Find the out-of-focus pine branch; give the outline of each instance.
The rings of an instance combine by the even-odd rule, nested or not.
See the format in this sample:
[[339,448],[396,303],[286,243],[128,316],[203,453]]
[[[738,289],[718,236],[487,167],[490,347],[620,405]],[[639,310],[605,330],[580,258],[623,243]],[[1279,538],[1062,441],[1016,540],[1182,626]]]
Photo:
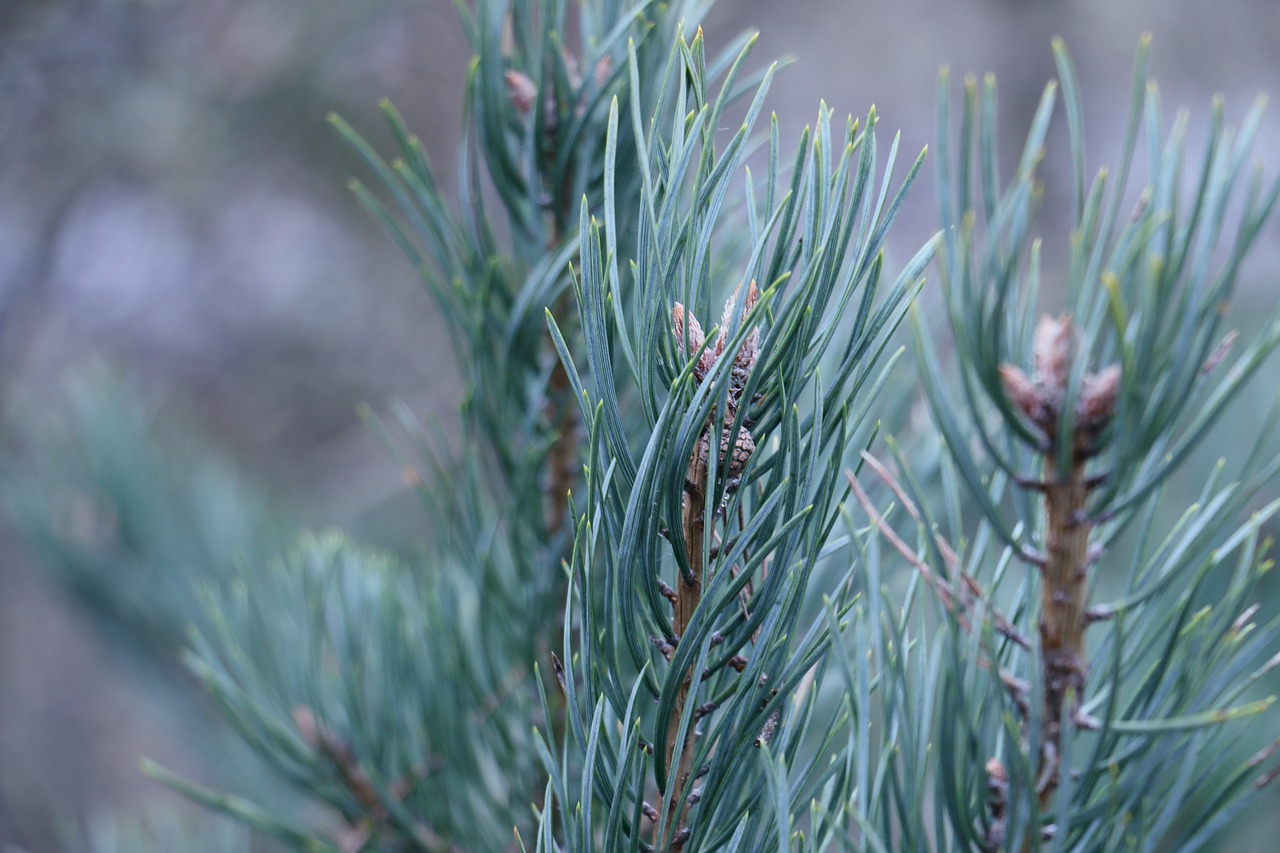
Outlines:
[[0,491],[8,519],[40,564],[48,568],[102,626],[144,654],[175,659],[191,623],[206,622],[199,587],[238,575],[238,563],[257,564],[283,552],[292,534],[291,521],[249,477],[211,448],[208,440],[179,419],[162,414],[157,403],[135,384],[96,367],[66,381],[65,391],[38,402],[32,397],[16,406]]
[[[922,512],[919,487],[880,469],[916,522],[920,543],[907,556],[934,588],[946,629],[936,689],[948,708],[939,751],[949,831],[974,848],[1112,850],[1145,843],[1182,851],[1202,846],[1240,810],[1274,763],[1264,752],[1251,762],[1240,752],[1241,722],[1268,710],[1275,697],[1254,698],[1250,691],[1276,663],[1280,624],[1273,616],[1255,626],[1257,583],[1272,564],[1259,534],[1280,503],[1255,504],[1255,495],[1280,472],[1274,448],[1276,413],[1257,426],[1255,446],[1237,458],[1239,481],[1224,481],[1221,466],[1172,531],[1155,524],[1162,487],[1280,342],[1280,321],[1273,317],[1254,341],[1240,343],[1222,324],[1245,258],[1280,196],[1280,184],[1247,164],[1259,128],[1260,104],[1250,111],[1238,131],[1224,127],[1221,104],[1214,105],[1206,152],[1198,170],[1187,169],[1184,116],[1166,137],[1157,89],[1146,79],[1147,43],[1144,39],[1136,61],[1132,103],[1119,166],[1089,179],[1085,171],[1081,101],[1064,46],[1054,45],[1060,78],[1046,89],[1011,183],[1003,188],[996,153],[995,81],[966,85],[957,145],[952,139],[949,80],[940,82],[937,174],[944,232],[939,261],[959,378],[947,378],[923,323],[917,323],[917,349],[934,418],[949,445],[952,505],[941,520]],[[1035,215],[1041,189],[1036,177],[1059,88],[1065,104],[1073,194],[1064,311],[1037,317],[1041,262]],[[1129,555],[1117,547],[1122,532],[1135,538]],[[1118,599],[1097,600],[1102,580]],[[901,548],[902,540],[878,517],[877,523]]]

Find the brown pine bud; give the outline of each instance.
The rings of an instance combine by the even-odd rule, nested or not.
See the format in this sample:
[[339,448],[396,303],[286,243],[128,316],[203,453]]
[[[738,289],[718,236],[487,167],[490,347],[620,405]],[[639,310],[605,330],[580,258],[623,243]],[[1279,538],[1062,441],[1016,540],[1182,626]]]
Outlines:
[[1056,318],[1045,315],[1040,319],[1033,337],[1033,353],[1037,384],[1052,394],[1060,395],[1065,389],[1075,355],[1075,332],[1073,323],[1069,313]]
[[[697,351],[702,345],[705,339],[703,331],[696,317],[691,313],[686,311],[683,305],[677,301],[672,308],[673,333],[676,339],[678,351],[685,356]],[[688,328],[688,348],[686,352],[686,338],[685,327],[687,322]]]
[[[750,371],[758,357],[760,344],[759,326],[755,325],[750,330],[739,351],[735,355],[735,366],[745,373]],[[740,284],[726,304],[721,325],[721,341],[726,340],[740,289]],[[749,284],[741,316],[745,320],[758,302],[760,294],[754,279]]]
[[536,99],[537,90],[532,80],[520,71],[510,70],[504,74],[508,96],[518,113],[522,116],[527,116]]
[[1040,424],[1045,414],[1040,394],[1029,378],[1017,367],[1011,364],[1000,365],[999,372],[1006,397],[1032,422]]
[[1105,425],[1114,414],[1120,385],[1121,369],[1119,365],[1111,365],[1099,372],[1085,376],[1077,403],[1076,412],[1080,427],[1099,428]]
[[[673,305],[672,313],[673,333],[676,340],[677,352],[684,358],[688,358],[702,347],[705,340],[705,334],[695,315],[688,311],[678,302]],[[708,348],[702,354],[694,370],[695,375],[700,383],[714,365],[716,354],[713,348]],[[687,327],[687,351],[686,348],[686,325]]]
[[[705,342],[705,334],[695,316],[677,301],[672,308],[672,326],[679,354],[686,358]],[[711,370],[727,345],[741,285],[725,304],[716,341],[704,351],[694,372],[700,383]],[[753,326],[735,355],[732,368],[735,379],[735,388],[740,392],[759,355],[760,337],[758,326]],[[745,319],[758,302],[760,294],[755,282],[750,281],[741,316]],[[738,401],[733,399],[730,406],[735,409]],[[688,349],[684,347],[687,327]]]

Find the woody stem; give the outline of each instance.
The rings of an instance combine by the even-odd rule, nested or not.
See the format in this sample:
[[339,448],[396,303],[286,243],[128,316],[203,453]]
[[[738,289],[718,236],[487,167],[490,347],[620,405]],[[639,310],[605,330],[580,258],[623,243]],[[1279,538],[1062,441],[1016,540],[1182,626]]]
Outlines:
[[[700,601],[702,589],[707,463],[700,448],[695,448],[687,469],[685,492],[682,510],[682,524],[689,575],[679,574],[674,605],[673,630],[676,636],[682,639]],[[683,848],[683,842],[677,838],[684,822],[686,810],[687,788],[691,774],[695,738],[692,725],[681,744],[676,743],[680,721],[689,698],[691,673],[685,672],[667,727],[666,751],[670,797],[668,803],[668,827],[678,834],[672,848],[678,850]]]
[[1073,702],[1079,702],[1086,679],[1085,642],[1090,525],[1085,519],[1085,505],[1089,490],[1084,460],[1077,455],[1063,477],[1059,479],[1054,452],[1046,455],[1044,497],[1047,519],[1046,561],[1043,566],[1040,617],[1039,623],[1044,687],[1044,709],[1038,789],[1041,810],[1048,809],[1059,781],[1062,762],[1068,759],[1059,753],[1068,691],[1073,691]]

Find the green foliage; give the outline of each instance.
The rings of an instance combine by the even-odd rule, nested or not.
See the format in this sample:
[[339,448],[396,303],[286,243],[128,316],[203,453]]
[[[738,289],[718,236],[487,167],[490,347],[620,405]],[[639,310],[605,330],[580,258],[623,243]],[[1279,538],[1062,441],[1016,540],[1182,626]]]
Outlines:
[[[338,848],[410,841],[419,849],[445,849],[447,838],[464,837],[478,849],[499,849],[509,837],[508,816],[523,806],[520,778],[497,760],[525,747],[526,735],[510,707],[523,708],[512,692],[521,682],[520,673],[487,669],[484,603],[475,579],[460,567],[442,566],[420,579],[387,555],[358,550],[336,535],[304,539],[287,559],[255,569],[231,585],[210,609],[217,621],[209,632],[196,635],[190,664],[227,717],[247,741],[286,778],[343,817],[347,827]],[[254,820],[258,828],[292,843],[308,837],[307,830]],[[329,850],[332,845],[313,837],[306,845]],[[450,790],[466,791],[468,797],[441,795]]]
[[[1256,171],[1230,226],[1226,220],[1260,119],[1255,107],[1238,133],[1226,130],[1217,104],[1205,158],[1187,195],[1183,195],[1185,116],[1164,141],[1157,92],[1146,81],[1146,42],[1137,56],[1132,110],[1115,184],[1104,169],[1086,192],[1078,96],[1066,51],[1055,46],[1068,123],[1076,222],[1070,237],[1066,320],[1043,319],[1031,334],[1041,266],[1034,222],[1036,178],[1057,86],[1048,86],[1010,188],[997,189],[995,82],[967,86],[958,151],[950,145],[949,80],[941,81],[938,173],[945,235],[939,257],[964,397],[955,404],[927,333],[916,326],[926,392],[955,464],[946,467],[944,518],[916,514],[919,547],[906,553],[919,571],[968,585],[961,597],[937,596],[941,635],[925,648],[934,676],[927,687],[947,710],[935,745],[942,792],[931,829],[903,810],[919,798],[893,795],[881,806],[879,832],[943,846],[1054,850],[1198,849],[1237,814],[1264,773],[1240,754],[1241,720],[1266,710],[1274,699],[1248,701],[1251,688],[1274,666],[1280,621],[1252,624],[1258,581],[1271,566],[1257,535],[1280,506],[1272,501],[1235,528],[1259,488],[1279,471],[1271,445],[1276,417],[1261,425],[1239,482],[1223,483],[1221,464],[1194,503],[1169,531],[1157,526],[1161,486],[1280,340],[1280,323],[1273,319],[1221,378],[1221,308],[1231,297],[1243,257],[1280,194],[1280,183],[1265,185]],[[1094,624],[1083,668],[1058,656],[1075,652],[1052,647],[1057,607],[1076,606],[1052,575],[1071,530],[1089,533],[1089,549],[1072,568],[1080,583],[1082,628]],[[1075,515],[1056,524],[1052,502],[1069,484],[1068,469],[1079,471],[1082,497]],[[1136,150],[1146,151],[1147,172],[1132,216],[1121,215]],[[1094,576],[1120,595],[1114,602],[1090,602],[1086,580]],[[924,504],[920,490],[909,481],[899,496],[908,507]],[[1125,529],[1132,533],[1129,554],[1111,546]],[[1035,362],[1034,383],[1015,366]],[[919,744],[907,765],[926,761]],[[966,516],[964,503],[980,511],[976,523]],[[906,702],[887,718],[908,714]]]
[[206,815],[183,815],[176,812],[162,812],[141,820],[126,820],[106,819],[95,821],[81,834],[67,834],[62,847],[69,853],[142,853],[146,851],[183,851],[187,853],[246,853],[265,849],[254,844],[246,828],[227,819],[211,819]]
[[[542,771],[530,737],[533,667],[558,629],[565,578],[558,567],[569,543],[565,497],[578,476],[576,407],[546,336],[544,312],[567,287],[569,262],[578,254],[577,205],[605,192],[598,166],[614,96],[626,97],[625,74],[649,73],[680,28],[696,26],[697,5],[560,3],[482,3],[460,14],[476,55],[468,87],[467,122],[459,175],[462,214],[452,212],[420,144],[389,104],[383,106],[398,154],[389,164],[348,124],[332,119],[375,176],[373,188],[355,181],[354,192],[410,259],[441,307],[467,381],[462,448],[450,454],[447,436],[423,427],[405,406],[395,405],[386,419],[368,415],[371,426],[421,485],[434,537],[425,563],[388,572],[382,558],[346,544],[322,559],[311,542],[275,570],[220,584],[209,601],[217,629],[202,634],[192,664],[244,736],[291,781],[338,814],[344,826],[336,834],[294,825],[209,791],[193,795],[291,843],[309,846],[377,844],[390,849],[499,849],[528,817]],[[372,687],[348,679],[392,663],[362,643],[359,660],[336,653],[328,623],[303,632],[278,614],[345,612],[351,606],[372,614],[351,637],[376,629],[415,645],[383,688],[408,678],[419,692],[388,691],[379,710],[364,706]],[[402,575],[398,592],[361,605],[346,586],[297,580],[330,571],[311,567],[336,562],[351,579],[364,573]],[[609,193],[638,194],[639,177],[610,184]],[[560,42],[569,22],[579,34],[576,47]],[[385,714],[409,715],[414,726],[394,725]],[[326,689],[309,681],[323,672],[334,678]],[[489,209],[486,186],[499,198],[500,210]],[[419,603],[406,610],[392,606],[402,597]],[[262,632],[263,642],[243,641],[253,631]]]
[[[875,117],[835,125],[825,105],[789,152],[776,119],[760,121],[775,68],[750,74],[751,36],[711,59],[696,21],[704,4],[484,0],[459,12],[473,51],[456,207],[394,107],[383,105],[395,151],[389,163],[351,126],[333,119],[370,176],[353,190],[413,264],[445,316],[466,384],[460,440],[396,403],[369,423],[418,483],[431,528],[424,555],[400,558],[362,548],[337,534],[308,535],[282,556],[260,502],[216,465],[144,443],[139,411],[80,396],[72,430],[33,433],[35,466],[7,481],[6,502],[18,527],[74,589],[106,602],[113,619],[169,641],[189,622],[189,665],[237,733],[321,814],[288,815],[255,799],[202,788],[149,764],[150,774],[287,848],[302,850],[1193,850],[1207,845],[1275,771],[1275,747],[1247,757],[1247,726],[1271,705],[1258,688],[1279,659],[1280,621],[1253,623],[1258,583],[1270,566],[1260,532],[1280,508],[1257,497],[1279,468],[1271,416],[1232,482],[1219,465],[1192,506],[1167,526],[1160,512],[1166,483],[1280,342],[1279,319],[1231,360],[1220,308],[1232,298],[1244,258],[1280,197],[1280,184],[1243,174],[1261,121],[1256,109],[1232,132],[1215,105],[1203,160],[1188,168],[1183,116],[1167,132],[1141,46],[1119,168],[1086,180],[1080,98],[1064,49],[1007,188],[997,159],[995,82],[967,85],[954,141],[950,79],[940,80],[937,172],[942,230],[899,271],[886,271],[887,236],[922,165],[877,142]],[[1073,200],[1061,316],[1040,318],[1039,168],[1059,88],[1064,96]],[[894,333],[913,311],[921,384],[946,451],[935,464],[903,450],[938,437],[876,441],[901,401],[883,399],[899,360]],[[945,372],[919,293],[936,250],[955,363]],[[153,841],[107,829],[90,842],[95,853]],[[174,847],[222,849],[239,840],[210,835]]]
[[[568,704],[568,734],[543,748],[556,810],[544,809],[539,849],[647,848],[756,849],[790,838],[792,824],[818,809],[810,841],[820,847],[842,833],[851,788],[834,741],[818,734],[848,725],[840,709],[820,703],[832,633],[852,604],[849,576],[825,549],[847,488],[841,466],[848,444],[864,445],[873,433],[867,410],[889,362],[882,355],[929,257],[928,247],[889,285],[882,282],[881,242],[922,161],[918,159],[890,198],[896,140],[880,169],[872,112],[863,131],[852,122],[836,136],[826,109],[785,163],[776,120],[770,126],[767,173],[758,187],[747,173],[744,204],[749,238],[739,257],[721,258],[723,273],[712,264],[714,248],[771,75],[753,97],[742,126],[722,148],[714,135],[735,80],[732,71],[716,99],[708,89],[699,37],[673,50],[653,121],[635,121],[638,164],[619,159],[615,132],[609,138],[601,226],[584,200],[578,303],[585,355],[573,358],[555,320],[550,320],[589,428],[588,477],[579,511],[561,671],[555,673]],[[731,460],[709,453],[703,528],[714,533],[693,544],[685,538],[689,469],[709,424],[725,423],[728,437],[748,432],[755,448],[739,473]],[[754,281],[766,282],[756,303],[741,286],[725,305],[717,360],[706,370],[701,338],[678,303],[707,316],[713,293]],[[618,203],[609,190],[614,174],[633,171],[644,175],[635,253],[618,249]],[[676,757],[664,748],[678,724],[677,744],[690,739],[695,780],[677,779]],[[673,595],[701,595],[691,622],[672,624]],[[639,428],[621,398],[636,398],[644,416]],[[836,357],[827,376],[817,368],[830,347]],[[823,608],[812,607],[824,591],[831,596]]]
[[[1203,498],[1168,532],[1154,528],[1155,501],[1144,508],[1142,533],[1130,556],[1104,564],[1121,584],[1121,596],[1095,610],[1110,618],[1091,633],[1089,689],[1079,710],[1085,728],[1063,727],[1063,784],[1044,813],[1037,802],[1041,665],[1034,631],[1040,587],[985,521],[966,528],[959,477],[948,467],[946,515],[949,522],[921,513],[916,547],[906,553],[921,575],[974,579],[960,607],[916,584],[900,597],[875,591],[884,570],[870,545],[856,574],[873,623],[889,626],[882,633],[864,628],[854,636],[870,644],[871,682],[900,684],[900,691],[854,693],[862,713],[879,713],[876,730],[901,733],[884,745],[872,738],[868,761],[884,768],[866,796],[867,840],[858,849],[879,849],[875,841],[900,837],[944,849],[1037,849],[1094,850],[1128,849],[1193,850],[1205,845],[1248,803],[1267,770],[1248,760],[1241,721],[1270,709],[1273,699],[1253,699],[1262,678],[1276,665],[1277,621],[1254,625],[1259,580],[1271,566],[1257,541],[1258,531],[1280,506],[1273,501],[1238,528],[1222,522],[1246,503],[1241,486],[1209,482]],[[993,814],[993,758],[1008,776],[999,787],[999,812]],[[933,813],[918,810],[922,790],[937,787]],[[952,557],[938,529],[965,543]]]
[[[1067,384],[1057,446],[1066,453],[1074,423],[1070,416],[1090,371],[1118,363],[1121,377],[1115,412],[1093,465],[1108,472],[1108,482],[1091,497],[1089,515],[1126,519],[1180,463],[1280,341],[1280,322],[1273,320],[1227,371],[1219,369],[1236,336],[1222,330],[1243,260],[1280,196],[1280,182],[1265,183],[1258,164],[1238,200],[1261,117],[1261,100],[1250,110],[1238,132],[1223,127],[1222,103],[1215,102],[1203,161],[1195,168],[1185,160],[1187,116],[1181,114],[1165,140],[1158,91],[1146,78],[1148,42],[1144,41],[1136,62],[1131,105],[1118,168],[1100,170],[1090,185],[1086,180],[1079,97],[1064,47],[1055,46],[1069,129],[1073,220],[1064,285],[1067,314],[1075,319],[1081,349]],[[985,456],[1009,476],[1024,476],[1043,438],[1031,430],[1001,381],[1000,366],[1031,362],[1032,329],[1040,283],[1039,240],[1032,227],[1039,194],[1036,176],[1059,85],[1047,86],[1010,187],[1000,190],[996,143],[995,81],[989,77],[979,94],[976,85],[968,85],[957,151],[943,135],[936,162],[945,239],[940,264],[967,407],[990,403],[1000,417],[977,426]],[[984,498],[973,455],[966,452],[954,406],[943,398],[944,384],[927,334],[918,334],[933,408],[964,477],[1006,541],[1010,527]],[[940,95],[939,124],[950,126],[950,96]],[[1133,175],[1137,152],[1145,152],[1147,176]],[[1024,505],[1018,516],[1031,517]]]
[[204,609],[198,597],[199,584],[234,575],[237,559],[257,564],[283,551],[288,519],[229,461],[213,451],[187,426],[162,415],[159,405],[133,384],[95,368],[67,382],[64,394],[52,405],[29,399],[5,463],[0,493],[9,518],[35,554],[111,633],[133,642],[139,653],[173,656],[190,622],[204,622]]
[[[479,437],[475,449],[496,462],[496,474],[517,503],[540,504],[543,499],[539,475],[548,445],[556,440],[561,424],[544,416],[544,405],[558,411],[567,402],[556,395],[553,358],[548,357],[543,310],[556,303],[567,286],[566,270],[578,250],[577,209],[582,197],[598,202],[604,189],[600,172],[609,103],[616,96],[629,101],[627,48],[635,43],[639,75],[659,73],[674,32],[696,26],[703,3],[553,2],[547,3],[479,2],[473,13],[459,6],[463,25],[475,53],[467,88],[466,125],[458,174],[461,213],[453,213],[421,145],[389,103],[382,106],[396,146],[396,157],[388,164],[342,118],[331,118],[340,133],[353,145],[377,180],[372,188],[353,181],[355,195],[388,230],[436,299],[467,381],[463,416]],[[629,175],[614,187],[625,199],[639,193],[639,175]],[[501,203],[496,211],[485,197],[490,186]],[[564,41],[570,25],[578,32],[575,45]],[[545,550],[545,542],[522,542],[534,551]],[[637,115],[648,114],[652,105],[636,103]]]

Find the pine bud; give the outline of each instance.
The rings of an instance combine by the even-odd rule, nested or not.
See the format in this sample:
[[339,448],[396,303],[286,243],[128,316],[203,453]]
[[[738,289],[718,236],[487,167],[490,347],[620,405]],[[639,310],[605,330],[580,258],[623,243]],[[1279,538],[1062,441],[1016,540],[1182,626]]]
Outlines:
[[537,94],[536,88],[532,80],[520,71],[510,70],[504,74],[508,96],[518,113],[522,116],[527,116],[535,101]]
[[1075,352],[1074,326],[1069,314],[1065,314],[1058,318],[1053,318],[1047,315],[1042,316],[1034,333],[1033,350],[1037,384],[1052,394],[1059,395],[1065,390]]
[[1000,365],[999,372],[1006,397],[1031,421],[1039,424],[1044,414],[1044,409],[1039,392],[1029,378],[1017,367],[1011,364]]
[[[760,339],[758,326],[753,326],[735,357],[735,367],[744,372],[749,372],[758,358]],[[721,353],[729,335],[729,327],[733,316],[741,286],[739,285],[726,303],[722,317],[720,334],[717,344],[717,351]],[[749,285],[742,312],[742,319],[746,318],[754,308],[759,299],[759,291],[754,280]]]
[[[687,358],[705,342],[705,335],[696,317],[677,301],[672,308],[672,328],[680,355]],[[700,382],[711,370],[728,343],[731,326],[741,285],[727,301],[723,312],[716,342],[704,351],[695,370],[695,374]],[[732,370],[738,392],[745,384],[745,379],[754,365],[759,355],[760,337],[758,326],[753,326],[734,358]],[[755,282],[751,280],[743,307],[742,318],[746,318],[758,302],[760,294]],[[684,347],[687,327],[688,349]]]
[[[704,333],[697,319],[691,312],[687,312],[681,303],[675,302],[672,311],[673,330],[678,350],[681,355],[687,357],[698,350],[703,345],[705,338]],[[688,348],[686,351],[686,334],[685,330],[686,322],[688,326],[687,341]]]
[[1087,375],[1084,379],[1077,405],[1076,413],[1080,426],[1096,428],[1103,426],[1113,416],[1118,396],[1121,376],[1120,365],[1111,365],[1097,373]]

